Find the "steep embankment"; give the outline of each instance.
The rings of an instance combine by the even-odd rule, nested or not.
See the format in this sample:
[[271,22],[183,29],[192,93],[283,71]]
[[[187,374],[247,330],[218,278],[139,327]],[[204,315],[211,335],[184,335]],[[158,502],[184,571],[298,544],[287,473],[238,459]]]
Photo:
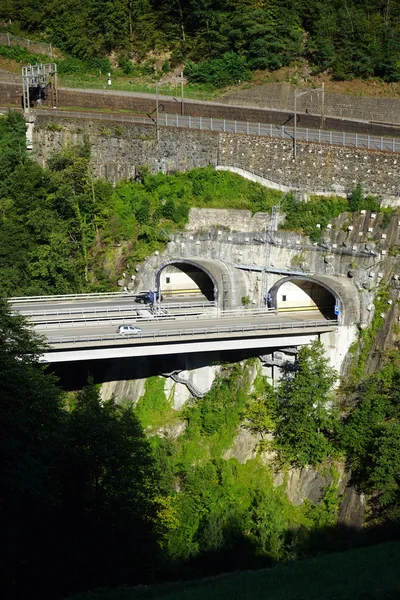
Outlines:
[[[397,567],[400,556],[400,543],[392,543],[368,548],[350,551],[300,562],[271,570],[244,572],[212,579],[193,582],[143,588],[123,588],[107,593],[107,600],[140,600],[144,599],[171,600],[204,600],[209,597],[215,600],[228,600],[234,598],[241,600],[258,600],[263,597],[272,600],[360,600],[396,600],[400,587],[400,575]],[[74,596],[72,600],[105,600],[105,595],[101,592]]]

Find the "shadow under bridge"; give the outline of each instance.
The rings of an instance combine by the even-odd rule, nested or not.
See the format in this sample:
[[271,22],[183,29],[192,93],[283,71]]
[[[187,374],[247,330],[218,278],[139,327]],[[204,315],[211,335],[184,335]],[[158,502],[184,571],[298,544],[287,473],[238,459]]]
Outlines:
[[285,277],[276,282],[269,290],[269,301],[272,307],[277,308],[279,312],[318,312],[327,319],[336,319],[344,325],[352,325],[360,322],[360,303],[358,291],[353,282],[340,277],[321,275],[309,276],[305,274]]
[[161,292],[163,299],[177,297],[175,298],[189,297],[205,299],[215,302],[218,308],[227,309],[240,307],[242,303],[242,297],[248,295],[248,286],[246,274],[219,260],[192,258],[178,258],[168,260],[159,266],[155,273],[155,289]]

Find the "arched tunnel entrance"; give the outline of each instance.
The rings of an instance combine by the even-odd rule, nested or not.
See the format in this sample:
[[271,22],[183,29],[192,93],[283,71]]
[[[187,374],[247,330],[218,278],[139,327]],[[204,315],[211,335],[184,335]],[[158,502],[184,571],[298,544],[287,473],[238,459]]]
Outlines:
[[192,298],[195,300],[201,300],[213,302],[217,302],[218,298],[218,288],[216,280],[210,272],[205,268],[188,261],[170,261],[158,271],[156,279],[156,289],[160,290],[161,294],[164,299],[172,299],[184,296]]
[[278,281],[269,291],[270,302],[273,307],[278,309],[278,312],[299,312],[319,314],[327,319],[336,319],[342,303],[336,292],[324,283],[318,281],[310,278],[291,277]]
[[234,309],[242,306],[242,298],[249,294],[249,285],[246,273],[225,262],[218,259],[207,259],[195,257],[189,258],[179,258],[171,259],[160,265],[154,274],[154,280],[155,290],[162,293],[164,299],[186,295],[206,301],[214,301],[216,306],[221,310]]

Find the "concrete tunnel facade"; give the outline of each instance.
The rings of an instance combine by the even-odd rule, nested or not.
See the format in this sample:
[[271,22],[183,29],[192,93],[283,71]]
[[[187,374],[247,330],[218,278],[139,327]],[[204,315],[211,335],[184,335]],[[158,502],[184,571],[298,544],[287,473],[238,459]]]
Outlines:
[[[355,285],[351,280],[340,277],[321,275],[293,275],[285,277],[279,280],[270,288],[269,293],[271,305],[279,310],[284,310],[285,296],[282,292],[286,290],[288,285],[296,286],[299,290],[299,298],[303,294],[307,294],[310,300],[308,305],[312,310],[313,306],[318,310],[327,318],[336,318],[334,310],[336,306],[339,310],[338,321],[344,325],[352,325],[359,324],[361,319],[361,309],[359,293]],[[290,306],[291,302],[289,302],[288,308],[294,308],[294,302],[292,302],[293,306]],[[308,306],[304,302],[303,307]]]
[[[180,291],[189,293],[197,288],[208,300],[214,300],[219,309],[232,309],[242,306],[242,297],[249,295],[249,284],[245,273],[222,261],[216,260],[193,258],[181,258],[179,259],[171,259],[161,264],[155,272],[155,290],[172,294]],[[172,281],[176,275],[176,284]]]
[[[154,276],[155,289],[169,292],[173,290],[184,293],[187,286],[191,286],[191,290],[197,290],[209,300],[214,300],[219,309],[234,309],[242,306],[242,298],[250,295],[250,282],[245,272],[225,262],[215,259],[205,259],[194,257],[173,259],[163,262],[156,270]],[[268,290],[272,306],[284,311],[285,306],[281,300],[287,285],[296,286],[300,294],[308,297],[308,301],[303,301],[304,306],[318,310],[327,318],[336,318],[335,307],[339,309],[338,321],[344,325],[355,325],[360,324],[362,313],[359,291],[352,280],[341,277],[326,275],[319,275],[298,274],[282,277]],[[290,302],[285,305],[289,311],[291,307]]]

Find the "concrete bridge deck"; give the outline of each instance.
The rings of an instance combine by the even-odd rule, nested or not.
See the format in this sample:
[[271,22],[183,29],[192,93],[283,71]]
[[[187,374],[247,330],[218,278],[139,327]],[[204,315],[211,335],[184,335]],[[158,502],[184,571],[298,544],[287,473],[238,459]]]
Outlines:
[[140,333],[126,336],[116,333],[116,327],[122,321],[113,319],[106,320],[90,319],[83,323],[79,320],[63,321],[36,325],[38,332],[45,334],[50,347],[42,359],[47,362],[58,362],[121,357],[178,354],[193,352],[206,352],[212,350],[235,350],[300,345],[308,343],[320,334],[335,331],[338,326],[337,322],[324,319],[317,310],[306,314],[293,312],[281,314],[263,311],[241,311],[241,314],[214,315],[207,314],[176,316],[165,315],[161,318],[147,320],[138,318],[129,321],[140,329]]

